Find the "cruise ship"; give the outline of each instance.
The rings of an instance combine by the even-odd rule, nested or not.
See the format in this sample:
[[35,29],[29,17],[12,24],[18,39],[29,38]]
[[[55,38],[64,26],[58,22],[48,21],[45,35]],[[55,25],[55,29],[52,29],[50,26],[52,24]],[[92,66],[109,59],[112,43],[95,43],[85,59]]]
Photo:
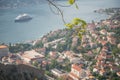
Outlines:
[[18,15],[15,19],[15,22],[25,22],[31,20],[33,18],[31,16],[25,13],[23,14]]

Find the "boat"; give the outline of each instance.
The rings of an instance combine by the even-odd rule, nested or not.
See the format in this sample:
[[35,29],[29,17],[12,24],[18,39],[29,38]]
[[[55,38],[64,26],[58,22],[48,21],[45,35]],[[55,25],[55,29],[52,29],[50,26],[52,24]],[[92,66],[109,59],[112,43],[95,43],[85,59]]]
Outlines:
[[18,15],[15,19],[15,22],[25,22],[31,20],[33,18],[31,16],[25,13],[23,14]]

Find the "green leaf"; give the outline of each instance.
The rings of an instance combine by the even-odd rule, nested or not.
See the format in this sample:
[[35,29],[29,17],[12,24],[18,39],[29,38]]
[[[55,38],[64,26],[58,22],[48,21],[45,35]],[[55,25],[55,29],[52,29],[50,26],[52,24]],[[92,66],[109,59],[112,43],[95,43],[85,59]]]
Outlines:
[[83,20],[81,20],[82,24],[87,25],[87,23]]
[[[68,29],[72,29],[72,28],[77,25],[79,26],[75,28],[76,30],[75,34],[76,32],[77,34],[81,40],[84,33],[85,34],[86,33],[86,29],[87,23],[83,20],[79,18],[75,18],[72,20],[73,21],[67,24],[64,25],[68,27]],[[81,25],[78,25],[79,24]]]
[[68,27],[68,29],[72,29],[74,25],[70,23],[65,24],[66,27]]
[[86,26],[86,24],[82,24],[81,27],[84,29],[86,29],[87,24]]
[[82,39],[82,35],[79,31],[78,35],[80,39]]
[[79,21],[80,23],[81,19],[79,18],[75,18],[72,20],[77,21]]
[[72,5],[75,3],[75,0],[68,0],[68,2],[71,6]]
[[86,31],[82,29],[82,30],[79,31],[83,33]]
[[76,3],[75,5],[76,9],[79,9],[78,5]]
[[72,22],[74,25],[78,25],[81,21],[80,18],[74,18]]

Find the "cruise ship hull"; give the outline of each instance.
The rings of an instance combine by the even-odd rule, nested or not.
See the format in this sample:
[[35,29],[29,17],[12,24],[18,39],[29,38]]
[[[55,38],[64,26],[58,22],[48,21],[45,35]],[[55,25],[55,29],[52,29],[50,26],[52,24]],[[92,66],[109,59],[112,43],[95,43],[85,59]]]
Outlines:
[[15,19],[15,22],[26,22],[31,20],[33,18],[28,18],[24,19]]

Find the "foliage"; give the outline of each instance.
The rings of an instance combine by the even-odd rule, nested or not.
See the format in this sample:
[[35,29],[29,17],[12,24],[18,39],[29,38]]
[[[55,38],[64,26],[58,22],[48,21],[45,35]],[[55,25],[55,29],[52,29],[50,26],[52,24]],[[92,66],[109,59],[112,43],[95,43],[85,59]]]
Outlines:
[[70,72],[71,68],[71,66],[70,62],[67,58],[64,60],[64,64],[63,64],[61,69],[65,71]]
[[116,28],[111,30],[114,32],[115,32],[115,36],[117,39],[117,43],[120,43],[120,27]]
[[75,3],[75,0],[68,0],[68,2],[71,6],[72,5]]
[[55,51],[55,49],[51,47],[53,46],[49,44],[49,45],[46,49],[48,54],[49,51]]
[[117,48],[117,46],[113,46],[115,47],[112,47],[112,52],[113,56],[117,57],[117,53],[118,55],[120,53],[120,49]]
[[42,41],[34,45],[34,48],[42,48],[43,46],[43,45]]
[[63,67],[63,71],[64,70],[68,72],[70,72],[71,68],[71,64],[67,63],[69,64],[67,64]]
[[33,65],[37,67],[39,63],[36,61],[35,62],[34,60]]
[[49,75],[47,76],[52,76],[52,75],[50,71],[45,71],[45,74]]
[[58,80],[66,80],[62,77],[58,78],[56,79]]
[[63,51],[67,50],[67,44],[65,43],[66,44],[62,44],[58,43],[56,50],[59,52],[63,52]]
[[71,46],[71,50],[76,53],[79,53],[79,49],[78,51],[77,46],[73,46],[72,48]]
[[69,29],[75,29],[76,31],[77,36],[78,35],[80,39],[82,39],[82,35],[86,33],[86,27],[87,23],[83,20],[79,18],[75,18],[69,23],[65,24],[65,26]]
[[49,69],[51,69],[55,68],[59,65],[57,61],[54,59],[52,61],[51,59],[51,64],[49,65]]
[[27,44],[21,43],[13,45],[12,46],[10,42],[9,46],[9,50],[11,53],[15,53],[23,51],[26,51],[32,49],[32,45],[30,44],[29,44],[25,43]]
[[0,64],[0,80],[35,80],[36,77],[37,79],[38,80],[42,80],[44,77],[43,71],[41,70],[39,70],[29,66],[21,64],[22,65],[11,65],[7,64],[9,65]]

